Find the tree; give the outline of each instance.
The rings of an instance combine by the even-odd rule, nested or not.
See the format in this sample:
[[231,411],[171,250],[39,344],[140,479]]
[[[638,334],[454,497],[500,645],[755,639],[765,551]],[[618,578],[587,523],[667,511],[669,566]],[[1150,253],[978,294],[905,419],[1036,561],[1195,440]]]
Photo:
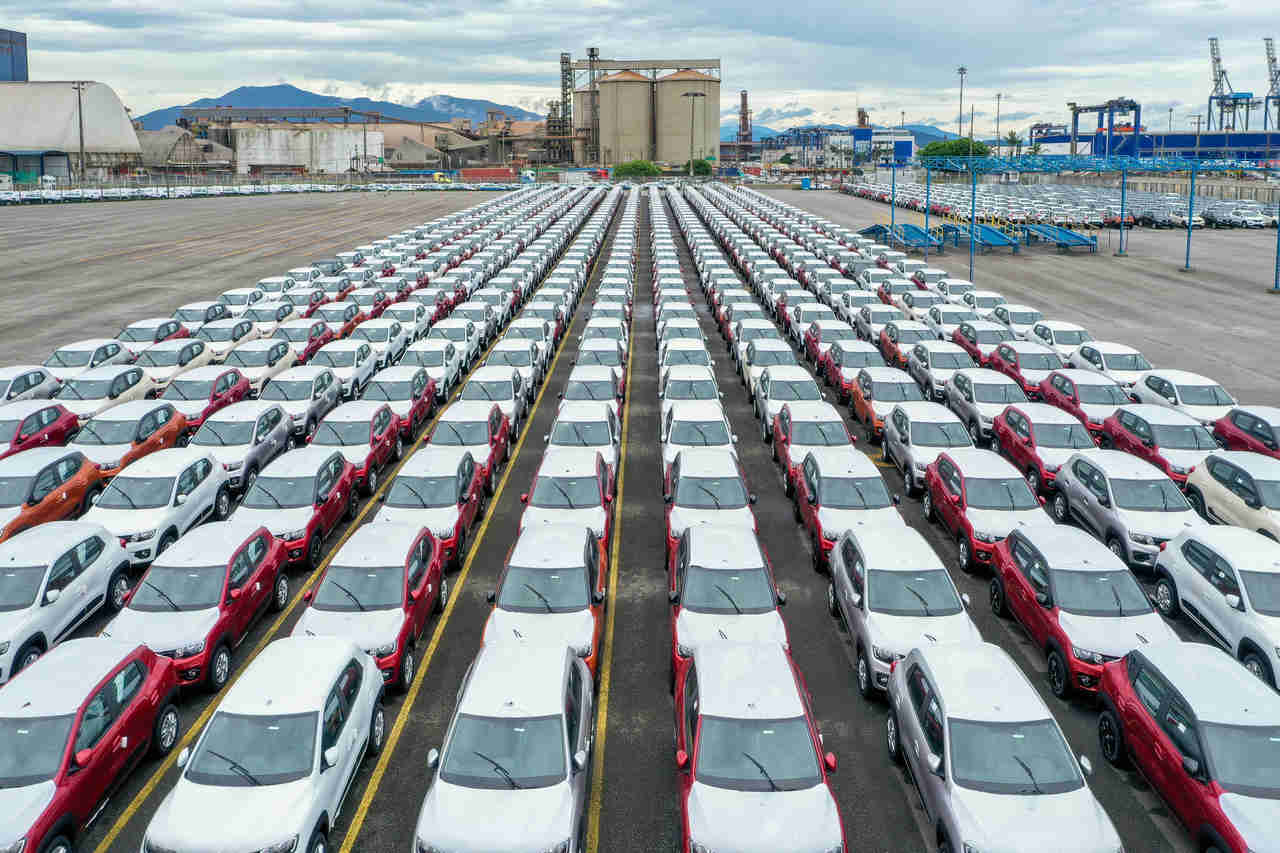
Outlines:
[[794,162],[791,153],[785,153],[779,158],[778,162],[786,165],[790,165]]
[[656,177],[661,175],[661,171],[652,161],[640,159],[619,164],[613,168],[613,176],[617,179],[626,179],[648,177]]
[[1004,138],[1004,142],[1016,156],[1020,155],[1023,142],[1022,137],[1015,131],[1009,131]]
[[990,150],[987,145],[979,141],[966,138],[959,138],[932,142],[922,148],[918,152],[918,156],[925,157],[945,156],[950,157],[968,157],[971,152],[970,146],[972,145],[972,156],[987,156]]
[[[694,176],[710,176],[713,170],[710,161],[703,159],[692,160]],[[690,164],[688,160],[681,167],[681,172],[685,174],[689,174],[689,168]]]
[[1042,154],[1042,146],[1040,142],[1036,141],[1027,148],[1027,154],[1034,156]]

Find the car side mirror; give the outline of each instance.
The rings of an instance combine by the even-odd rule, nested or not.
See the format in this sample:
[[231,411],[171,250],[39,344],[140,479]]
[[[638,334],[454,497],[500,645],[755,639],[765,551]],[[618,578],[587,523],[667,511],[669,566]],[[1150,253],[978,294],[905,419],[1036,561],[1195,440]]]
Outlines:
[[966,608],[971,606],[972,602],[970,597],[968,593],[961,593],[960,598],[963,604]]
[[1082,771],[1087,776],[1091,776],[1093,772],[1093,768],[1092,763],[1088,757],[1082,754],[1078,756],[1078,761]]
[[1048,593],[1044,592],[1037,592],[1035,595],[1035,601],[1043,607],[1047,608],[1052,606],[1052,600]]
[[322,755],[322,772],[336,766],[340,758],[340,753],[339,749],[336,745],[325,750]]
[[176,506],[180,506],[184,504],[187,500],[188,495],[184,494],[179,494],[175,497],[174,504]]
[[313,600],[315,592],[314,589],[309,589],[304,592],[303,597],[303,601],[309,602]]
[[61,589],[48,589],[45,594],[44,601],[46,605],[54,603],[58,600],[61,594]]
[[837,758],[833,752],[827,752],[824,756],[824,763],[826,768],[829,773],[835,773],[837,770]]
[[238,599],[241,595],[242,591],[240,588],[234,588],[228,591],[228,598],[233,601]]
[[682,770],[687,767],[689,760],[688,752],[682,749],[681,750],[677,750],[675,758],[677,768]]
[[673,497],[671,493],[668,492],[663,494],[663,501],[668,504],[672,503]]
[[77,768],[83,768],[88,766],[93,759],[93,751],[90,749],[83,749],[76,752],[74,758],[75,764]]
[[678,590],[670,589],[668,591],[668,599],[670,603],[674,604],[678,602],[679,598]]
[[491,589],[492,590],[487,591],[485,596],[487,603],[494,603],[496,599],[496,591]]
[[758,497],[755,493],[750,493],[748,499],[749,504],[753,505],[757,503]]
[[519,497],[520,502],[523,504],[528,504],[529,498],[529,493],[522,493]]
[[176,766],[181,770],[187,765],[190,759],[191,753],[190,747],[184,747],[180,752],[176,760]]
[[1244,608],[1240,596],[1236,594],[1228,594],[1223,598],[1227,606],[1233,609],[1243,612]]
[[1109,497],[1104,495],[1098,497],[1098,503],[1103,507],[1108,509],[1111,505],[1111,501]]
[[943,778],[943,762],[942,757],[930,751],[927,757],[927,762],[930,772],[939,778]]
[[785,606],[787,602],[787,597],[785,593],[781,590],[777,590],[775,598],[778,606],[781,607]]
[[1046,505],[1047,500],[1045,496],[1038,496],[1039,503],[1042,507]]

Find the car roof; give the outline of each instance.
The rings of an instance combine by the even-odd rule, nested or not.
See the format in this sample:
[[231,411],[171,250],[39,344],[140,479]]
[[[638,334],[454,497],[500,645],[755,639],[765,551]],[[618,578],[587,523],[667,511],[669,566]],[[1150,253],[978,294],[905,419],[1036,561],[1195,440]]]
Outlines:
[[55,351],[70,350],[78,350],[95,349],[104,344],[114,342],[115,338],[90,338],[69,343],[55,349]]
[[424,338],[409,345],[409,351],[422,350],[444,350],[450,346],[456,346],[452,341],[436,338]]
[[249,715],[272,715],[320,712],[341,670],[352,660],[362,661],[363,652],[348,638],[330,636],[307,636],[279,638],[266,646],[241,672],[217,707],[218,712]]
[[583,546],[587,529],[584,525],[562,522],[554,522],[545,524],[530,525],[521,529],[507,559],[507,564],[528,568],[580,567],[584,565]]
[[1231,725],[1280,725],[1280,696],[1268,685],[1248,674],[1235,659],[1215,646],[1205,644],[1170,641],[1141,646],[1138,653],[1163,674],[1183,696],[1199,721]]
[[970,368],[964,368],[956,370],[953,376],[965,376],[975,384],[993,384],[1016,385],[1021,387],[1018,382],[1001,372],[989,368],[974,367]]
[[[769,365],[765,369],[771,381],[781,380],[782,381],[813,380],[812,376],[807,369],[798,365]],[[708,368],[697,368],[703,370],[710,372]]]
[[[616,378],[616,367],[601,365],[576,365],[572,369],[567,381],[590,381]],[[709,369],[693,366],[681,366],[707,371],[709,374]]]
[[868,569],[892,571],[946,570],[942,560],[920,532],[904,525],[891,526],[873,522],[867,524],[859,523],[848,530],[855,540]]
[[[139,419],[160,407],[172,405],[171,401],[152,398],[150,399],[132,400],[110,408],[95,416],[90,420],[97,422],[118,421],[130,421]],[[3,410],[0,410],[0,417],[3,417]],[[47,404],[51,401],[39,401]],[[182,377],[184,379],[188,378],[189,374]]]
[[240,323],[245,322],[251,322],[243,317],[225,317],[205,323],[201,329],[212,329],[233,328]]
[[1037,424],[1075,424],[1080,422],[1077,418],[1064,410],[1050,404],[1038,402],[1009,404],[1014,408],[1024,414],[1031,422],[1033,426]]
[[1205,525],[1191,529],[1188,535],[1222,552],[1224,557],[1238,567],[1253,571],[1280,573],[1280,545],[1265,535],[1246,528],[1229,525]]
[[185,303],[179,306],[177,310],[183,310],[201,308],[207,308],[219,303],[215,300],[202,300]]
[[29,528],[0,543],[0,565],[30,565],[49,562],[66,551],[70,543],[81,541],[88,536],[96,534],[106,539],[112,538],[105,528],[93,522],[77,521],[50,521]]
[[1151,479],[1155,480],[1166,479],[1166,474],[1147,461],[1123,451],[1111,449],[1089,449],[1086,451],[1073,454],[1072,458],[1079,456],[1100,469],[1109,477],[1116,477],[1128,479]]
[[1158,368],[1148,372],[1176,384],[1199,385],[1219,385],[1217,381],[1200,374],[1189,371],[1176,369],[1162,369]]
[[527,350],[535,345],[534,341],[526,338],[500,338],[492,347],[492,351],[505,350],[516,350],[523,351]]
[[257,338],[246,342],[236,346],[236,350],[244,351],[263,350],[268,350],[278,344],[284,344],[289,345],[290,342],[277,338]]
[[511,638],[487,639],[477,654],[464,690],[458,702],[456,713],[488,717],[521,717],[560,716],[565,712],[563,682],[568,651],[564,645],[532,643]]
[[341,546],[331,560],[331,565],[368,568],[403,567],[414,543],[424,531],[424,526],[405,522],[389,522],[380,524],[360,526]]
[[131,369],[142,369],[134,365],[117,363],[98,366],[87,370],[67,381],[84,380],[109,379],[119,375]]
[[783,407],[787,409],[793,421],[804,422],[816,422],[843,421],[839,412],[831,403],[820,401],[793,401],[785,403]]
[[1138,350],[1128,345],[1116,342],[1106,341],[1087,341],[1080,346],[1089,346],[1104,354],[1126,354],[1137,353]]
[[502,380],[511,381],[513,374],[517,372],[517,369],[508,365],[482,365],[474,370],[467,381],[489,381]]
[[307,364],[290,367],[273,377],[271,381],[300,380],[313,380],[322,373],[331,372],[330,368],[324,366],[313,364]]
[[1007,329],[1003,324],[993,321],[982,319],[966,320],[964,324],[969,326],[976,331],[998,330],[1007,331]]
[[725,420],[726,416],[722,404],[717,400],[679,400],[672,401],[670,410],[673,421],[682,421],[695,420],[699,421],[712,420]]
[[1241,405],[1234,408],[1254,416],[1273,426],[1280,425],[1280,407],[1267,406],[1263,405]]
[[611,408],[607,401],[564,401],[555,416],[555,421],[592,422],[608,420],[608,412]]
[[325,416],[324,420],[338,422],[351,422],[366,421],[370,419],[381,409],[388,406],[387,401],[356,399],[338,405]]
[[1280,480],[1280,460],[1264,454],[1246,451],[1215,450],[1209,457],[1224,460],[1241,468],[1251,475],[1258,479],[1269,480]]
[[851,445],[841,445],[839,446],[812,447],[806,453],[806,457],[812,456],[819,467],[819,473],[825,477],[863,477],[880,476],[874,462],[865,454],[857,450]]
[[336,454],[341,455],[339,448],[328,446],[307,445],[286,451],[268,464],[262,474],[264,476],[287,477],[307,477],[315,475],[320,465]]
[[302,317],[290,319],[285,321],[279,325],[278,329],[301,328],[311,328],[321,320],[313,316],[309,318]]
[[1083,330],[1084,327],[1074,322],[1059,320],[1041,320],[1037,325],[1042,325],[1053,331],[1070,331]]
[[928,327],[923,322],[911,319],[904,319],[892,320],[888,325],[893,325],[900,330],[928,331]]
[[130,464],[121,472],[121,476],[145,477],[150,476],[176,476],[187,466],[199,459],[211,456],[206,449],[198,447],[173,447],[160,449],[139,458]]
[[1106,385],[1117,385],[1117,382],[1104,374],[1089,370],[1074,368],[1065,368],[1054,371],[1077,384]]
[[1153,404],[1135,403],[1118,407],[1118,411],[1127,411],[1151,423],[1162,425],[1200,425],[1199,420],[1185,413],[1167,406]]
[[965,353],[966,351],[953,341],[943,340],[924,340],[916,343],[915,345],[923,348],[930,353],[939,353],[943,352],[956,353]]
[[193,528],[183,535],[168,549],[156,558],[155,565],[182,567],[187,566],[202,566],[227,562],[247,539],[258,531],[268,532],[261,524],[235,520],[234,515],[230,520],[207,523]]
[[474,421],[487,420],[497,402],[481,401],[457,400],[442,410],[437,417],[437,421]]
[[1055,352],[1052,348],[1045,344],[1033,341],[1015,339],[1002,342],[1001,346],[1005,346],[1017,353],[1040,353],[1047,354]]
[[912,421],[933,422],[951,422],[960,423],[959,418],[949,409],[939,403],[928,401],[903,401],[895,404],[895,409],[901,409]]
[[537,476],[588,476],[596,474],[600,452],[592,447],[582,447],[554,445],[546,449],[537,470]]
[[995,452],[975,447],[945,448],[942,453],[950,458],[961,470],[961,474],[966,477],[985,478],[1020,478],[1021,474],[1012,464]]
[[1082,529],[1064,524],[1048,524],[1020,526],[1016,532],[1035,547],[1043,554],[1051,568],[1078,571],[1104,571],[1127,570],[1123,562],[1100,541]]
[[410,455],[397,472],[397,476],[417,477],[455,475],[462,456],[471,454],[465,447],[455,446],[426,444]]
[[400,364],[383,368],[374,374],[371,381],[408,381],[425,369],[416,365],[408,364]]
[[40,657],[23,678],[11,680],[0,693],[0,716],[25,718],[74,714],[92,690],[126,657],[138,648],[138,644],[101,637],[87,637],[65,641]]
[[226,422],[244,422],[257,419],[264,412],[272,408],[279,408],[279,403],[274,401],[256,399],[239,401],[210,414],[205,421]]
[[721,477],[727,476],[740,477],[736,459],[731,450],[721,447],[698,447],[681,449],[675,458],[679,463],[681,476]]
[[[1010,311],[1030,311],[1039,313],[1039,309],[1029,305],[1020,303],[1014,303],[1008,302],[998,306]],[[982,291],[982,293],[994,293],[994,291]]]
[[37,398],[39,399],[30,399],[20,400],[0,405],[0,419],[6,420],[11,419],[21,419],[51,406],[61,405],[62,401],[53,399]]
[[369,342],[362,339],[345,338],[331,341],[322,346],[319,350],[328,351],[352,351],[364,346],[369,346]]
[[1005,651],[993,643],[976,643],[918,646],[917,652],[927,665],[932,680],[942,699],[948,717],[980,721],[1026,722],[1052,718],[1044,702],[1019,668]]
[[805,709],[799,695],[798,686],[787,655],[780,644],[719,642],[698,644],[694,654],[701,714],[731,719],[782,719],[804,716]]
[[[765,337],[752,340],[749,345],[755,347],[757,351],[766,350],[792,350],[793,348],[785,341],[779,337]],[[849,342],[837,342],[837,346]],[[778,365],[774,365],[773,367],[778,367]]]
[[882,366],[865,366],[860,369],[860,375],[864,372],[872,382],[914,382],[911,376],[899,368],[884,365]]
[[708,569],[742,569],[763,567],[765,563],[760,544],[754,536],[744,536],[740,526],[710,524],[689,527],[687,533],[689,541],[689,565]]

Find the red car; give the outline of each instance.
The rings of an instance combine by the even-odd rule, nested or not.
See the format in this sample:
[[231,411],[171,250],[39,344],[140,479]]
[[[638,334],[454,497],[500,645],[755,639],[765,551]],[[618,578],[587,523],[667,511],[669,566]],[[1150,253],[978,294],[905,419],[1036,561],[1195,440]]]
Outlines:
[[368,319],[374,319],[380,317],[383,311],[393,302],[387,292],[380,287],[362,287],[350,292],[348,299],[360,305],[362,310],[366,315]]
[[1097,440],[1101,435],[1105,420],[1114,414],[1117,408],[1131,402],[1126,391],[1116,382],[1099,373],[1076,369],[1064,369],[1051,372],[1041,383],[1040,394],[1044,402],[1062,409],[1077,418]]
[[249,398],[251,383],[237,368],[220,365],[207,365],[182,374],[172,381],[161,397],[170,402],[185,416],[188,429],[192,432],[200,427],[206,418],[229,405]]
[[318,567],[323,557],[323,541],[344,520],[355,520],[359,507],[355,467],[333,448],[321,446],[305,446],[285,452],[264,468],[246,493],[232,517],[235,521],[262,524],[284,543],[290,563],[304,563],[310,570]]
[[1235,408],[1213,424],[1213,434],[1227,449],[1252,451],[1280,459],[1280,410],[1274,407],[1250,406]]
[[1049,372],[1063,368],[1063,362],[1057,353],[1045,345],[1032,342],[1012,340],[999,344],[989,358],[987,364],[989,368],[1005,374],[1017,382],[1030,400],[1038,400],[1041,396],[1041,384],[1047,377]]
[[287,321],[276,328],[271,337],[290,342],[302,363],[308,362],[321,347],[335,339],[335,334],[325,320],[318,317],[312,317],[308,314],[306,318]]
[[370,496],[377,491],[379,471],[391,462],[399,460],[403,454],[403,441],[399,419],[388,403],[375,400],[357,399],[340,405],[328,413],[307,438],[309,444],[320,446],[341,448],[344,456],[355,466],[357,484]]
[[883,356],[878,348],[869,342],[858,340],[855,335],[853,340],[835,342],[827,349],[818,365],[817,372],[824,378],[828,385],[836,389],[839,403],[846,404],[849,400],[859,371],[864,367],[882,367],[887,366]]
[[998,344],[1015,339],[1013,333],[1002,325],[987,320],[974,320],[961,323],[953,333],[952,340],[967,352],[977,365],[985,367]]
[[0,405],[0,458],[36,447],[64,446],[78,430],[78,417],[59,402],[47,399],[28,399]]
[[879,335],[879,347],[886,363],[890,366],[905,370],[908,356],[915,344],[927,340],[934,340],[936,336],[924,323],[911,320],[893,320],[886,324]]
[[889,305],[894,305],[893,298],[909,291],[918,289],[914,283],[907,279],[894,277],[890,277],[882,281],[877,290],[877,295],[882,303]]
[[774,460],[784,465],[785,491],[788,496],[792,495],[804,456],[811,448],[851,446],[855,440],[849,432],[839,412],[831,404],[823,401],[784,403],[772,423],[772,451]]
[[814,320],[805,331],[802,341],[807,358],[821,370],[826,354],[836,342],[852,342],[858,339],[851,325],[839,320]]
[[1043,510],[1044,498],[1034,495],[1021,475],[1011,464],[992,452],[976,448],[953,448],[941,454],[927,466],[922,506],[926,519],[940,524],[944,531],[957,540],[959,567],[969,573],[979,565],[990,565],[996,545],[1018,526],[1030,524],[1052,525],[1052,520]]
[[[173,660],[181,685],[198,685],[215,694],[226,684],[232,668],[232,654],[264,613],[281,611],[289,602],[289,579],[284,570],[286,564],[285,545],[263,526],[237,520],[196,526],[156,559],[127,597],[127,605],[104,630],[104,636],[169,649],[164,654]],[[177,631],[169,615],[176,609],[180,611],[208,610],[210,618],[191,621],[187,627]]]
[[1273,754],[1280,717],[1280,704],[1273,689],[1241,667],[1231,656],[1208,644],[1171,642],[1139,647],[1120,660],[1105,665],[1098,695],[1102,710],[1098,719],[1099,744],[1104,757],[1116,767],[1135,765],[1191,836],[1198,849],[1238,853],[1266,849],[1275,842],[1275,822],[1269,818],[1280,789],[1262,756]]
[[431,313],[431,323],[433,324],[448,315],[454,304],[454,295],[452,291],[432,287],[428,287],[415,292],[410,298],[425,305]]
[[[385,682],[402,691],[408,690],[416,674],[416,650],[433,612],[442,613],[448,594],[439,544],[429,529],[417,523],[367,524],[356,530],[329,563],[317,586],[303,595],[308,604],[293,631],[293,636],[319,635],[358,636],[378,636],[380,645],[370,649]],[[376,597],[376,607],[370,607],[360,600],[364,596]],[[389,632],[398,621],[393,637]]]
[[1168,407],[1150,404],[1132,404],[1117,408],[1114,414],[1104,421],[1099,440],[1100,447],[1122,450],[1146,461],[1163,471],[1180,487],[1185,486],[1188,476],[1195,467],[1203,463],[1205,457],[1219,446],[1207,429],[1195,418]]
[[125,783],[131,770],[148,755],[167,756],[179,738],[181,721],[174,702],[179,688],[173,662],[142,645],[95,637],[63,641],[7,684],[0,694],[0,734],[8,756],[0,782],[11,794],[40,791],[10,805],[3,816],[6,842],[17,839],[7,850],[37,853],[72,850],[83,829],[98,813],[102,804]]
[[347,338],[357,326],[367,318],[359,305],[351,301],[331,302],[320,307],[314,316],[325,322],[329,329],[333,334],[330,340]]
[[992,450],[1006,457],[1018,470],[1022,471],[1032,491],[1038,494],[1050,491],[1054,486],[1058,470],[1074,452],[1096,446],[1093,437],[1072,415],[1056,407],[1043,403],[1012,404],[994,418],[992,432]]
[[416,283],[401,276],[389,276],[379,282],[379,286],[389,294],[391,302],[398,302],[407,299],[416,287]]
[[328,294],[321,288],[309,285],[299,285],[281,294],[278,300],[294,305],[301,318],[310,318],[318,307],[331,301]]
[[466,550],[466,537],[484,510],[485,496],[481,471],[470,451],[454,447],[428,446],[413,454],[400,469],[387,491],[378,497],[383,504],[376,517],[375,521],[405,521],[426,526],[431,529],[439,544],[441,562],[455,571],[460,569]]
[[900,496],[890,497],[884,480],[869,457],[850,446],[824,448],[812,448],[805,455],[794,485],[794,509],[797,521],[801,522],[809,535],[814,569],[821,573],[829,572],[831,552],[843,531],[858,523],[872,521],[887,524],[902,524],[901,515],[882,512],[900,504]]
[[510,422],[496,403],[491,405],[481,401],[456,401],[441,412],[427,442],[429,446],[463,447],[471,451],[487,494],[492,495],[498,469],[509,454]]

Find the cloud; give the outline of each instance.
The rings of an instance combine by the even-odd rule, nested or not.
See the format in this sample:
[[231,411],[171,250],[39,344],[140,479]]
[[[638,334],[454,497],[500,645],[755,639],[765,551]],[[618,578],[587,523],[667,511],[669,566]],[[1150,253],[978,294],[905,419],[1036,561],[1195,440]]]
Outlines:
[[1001,116],[1002,120],[1012,122],[1030,119],[1036,116],[1036,113],[1023,111],[1006,113]]
[[812,116],[816,111],[811,107],[802,107],[792,104],[779,109],[769,107],[754,113],[754,119],[765,123]]

